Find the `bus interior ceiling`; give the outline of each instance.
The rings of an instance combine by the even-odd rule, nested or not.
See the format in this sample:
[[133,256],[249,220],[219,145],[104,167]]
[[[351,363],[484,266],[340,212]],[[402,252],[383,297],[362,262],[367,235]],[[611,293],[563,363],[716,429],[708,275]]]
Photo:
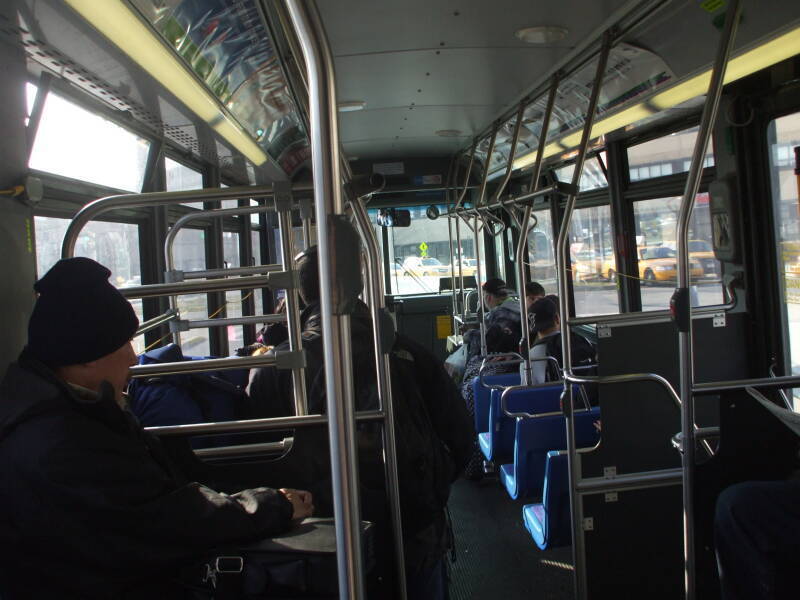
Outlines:
[[[463,219],[443,215],[463,198],[467,207],[529,192],[549,83],[559,77],[544,155],[542,182],[569,184],[604,33],[613,42],[570,234],[569,304],[572,316],[587,317],[598,336],[599,376],[654,372],[679,389],[678,340],[669,317],[617,324],[615,314],[667,309],[676,274],[677,215],[727,3],[669,0],[395,2],[317,2],[335,63],[340,147],[355,180],[379,173],[386,183],[367,199],[370,220],[383,208],[409,209],[411,227],[374,227],[382,253],[384,284],[397,328],[444,359],[456,316],[467,316],[451,282],[459,275],[503,278],[516,289],[517,216],[499,209],[478,236]],[[25,342],[34,281],[61,256],[61,240],[68,220],[93,199],[119,194],[311,181],[311,152],[306,69],[285,5],[278,0],[203,1],[107,0],[153,33],[178,63],[194,70],[187,83],[161,78],[87,19],[92,3],[85,0],[7,0],[0,5],[0,117],[7,126],[0,150],[0,190],[12,189],[33,175],[42,183],[42,194],[13,199],[1,195],[0,243],[4,342],[0,350],[0,370],[15,359]],[[765,377],[773,362],[788,375],[798,363],[797,317],[787,305],[800,263],[798,225],[777,226],[794,196],[776,208],[770,202],[770,148],[763,130],[800,107],[799,3],[746,0],[733,46],[732,63],[701,180],[691,230],[698,249],[690,253],[697,307],[720,306],[694,318],[695,382]],[[683,538],[680,481],[581,496],[586,563],[590,599],[631,587],[657,598],[676,598],[683,589]],[[599,479],[645,472],[680,470],[682,458],[670,441],[681,428],[681,409],[668,392],[649,381],[601,387],[602,443],[580,457],[581,477]],[[241,200],[127,208],[105,213],[93,226],[126,226],[125,234],[87,236],[77,250],[102,262],[112,254],[126,266],[111,269],[120,288],[165,282],[167,263],[162,251],[168,230],[181,216],[202,209],[264,203],[243,193]],[[196,221],[175,240],[178,269],[186,271],[280,263],[283,252],[277,216],[263,214]],[[528,275],[557,293],[556,240],[566,198],[564,190],[531,200],[536,223],[528,239]],[[267,289],[251,293],[215,292],[184,297],[180,310],[192,319],[270,313],[277,297]],[[226,355],[255,339],[255,324],[179,333],[192,354]],[[729,406],[748,401],[731,392],[697,399],[697,425],[741,432],[746,424]],[[226,481],[248,481],[261,461],[216,459],[212,468]],[[114,126],[72,154],[70,144],[92,120],[74,117],[73,106]],[[461,517],[465,506],[484,508],[481,489],[461,481],[454,494]],[[170,306],[165,297],[135,303],[141,321],[162,315]],[[729,477],[736,444],[703,466],[710,474],[723,460]],[[191,99],[198,88],[212,89],[213,113]],[[505,181],[518,113],[523,115],[509,181]],[[166,343],[167,326],[146,333],[147,346]],[[303,222],[294,215],[294,251],[303,249]],[[712,239],[712,224],[723,220],[732,240]],[[518,540],[484,558],[501,564]],[[697,495],[706,499],[719,483],[714,474]],[[503,535],[528,535],[508,517]],[[697,546],[709,541],[708,521],[702,521]],[[771,40],[791,34],[784,47],[764,49]],[[712,559],[700,549],[698,565],[713,570]],[[700,589],[714,592],[716,584],[701,575]],[[491,527],[491,515],[479,515],[481,526]],[[231,29],[215,37],[220,22]],[[470,585],[455,585],[468,598]],[[457,568],[458,578],[476,576]]]

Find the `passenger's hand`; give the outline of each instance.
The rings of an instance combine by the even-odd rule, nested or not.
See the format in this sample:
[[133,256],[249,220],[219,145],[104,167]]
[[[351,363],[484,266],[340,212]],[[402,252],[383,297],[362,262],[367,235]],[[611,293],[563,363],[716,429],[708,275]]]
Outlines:
[[308,491],[283,488],[279,490],[292,505],[293,512],[292,519],[300,519],[310,517],[313,513],[314,508],[312,494]]

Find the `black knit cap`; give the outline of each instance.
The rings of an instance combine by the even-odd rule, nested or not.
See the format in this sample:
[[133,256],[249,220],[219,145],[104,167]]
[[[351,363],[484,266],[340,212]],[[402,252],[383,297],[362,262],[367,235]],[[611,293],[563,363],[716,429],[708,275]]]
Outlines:
[[499,278],[493,278],[486,281],[482,286],[484,291],[492,294],[496,296],[508,296],[508,291],[505,281]]
[[34,290],[39,294],[28,324],[28,350],[43,363],[53,367],[85,363],[101,358],[119,349],[132,338],[139,325],[139,321],[131,305],[108,280],[111,273],[107,268],[88,258],[77,257],[59,260],[34,286]]

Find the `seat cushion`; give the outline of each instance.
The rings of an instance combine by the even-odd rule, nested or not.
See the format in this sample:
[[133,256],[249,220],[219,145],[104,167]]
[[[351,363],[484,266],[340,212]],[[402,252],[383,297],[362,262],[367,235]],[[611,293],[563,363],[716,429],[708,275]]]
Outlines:
[[539,548],[543,550],[547,548],[546,531],[546,512],[543,504],[530,504],[523,507],[523,517],[526,528]]
[[483,432],[478,434],[478,439],[480,448],[483,454],[487,460],[492,460],[492,436],[491,432]]
[[516,499],[518,494],[517,491],[517,479],[513,463],[500,465],[500,480],[503,486],[504,485],[507,492],[512,499]]

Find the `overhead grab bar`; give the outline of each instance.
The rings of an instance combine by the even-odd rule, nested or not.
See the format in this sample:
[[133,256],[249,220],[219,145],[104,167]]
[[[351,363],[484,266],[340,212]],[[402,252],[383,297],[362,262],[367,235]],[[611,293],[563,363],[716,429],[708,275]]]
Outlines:
[[559,300],[559,316],[563,325],[561,331],[564,381],[564,410],[568,417],[566,421],[566,431],[570,485],[570,504],[572,519],[573,559],[576,587],[576,598],[584,600],[587,594],[586,581],[585,543],[582,526],[583,516],[582,504],[576,494],[578,476],[576,446],[571,387],[567,382],[572,374],[570,329],[567,325],[569,318],[567,268],[568,254],[567,247],[568,235],[577,196],[579,181],[582,173],[601,89],[611,45],[611,34],[607,31],[604,35],[588,105],[571,184],[573,191],[567,196],[566,205],[558,236],[556,253],[557,257]]
[[695,422],[692,389],[694,385],[691,306],[689,285],[690,281],[688,242],[689,236],[689,223],[700,182],[706,151],[719,106],[728,60],[736,34],[741,8],[740,0],[731,0],[726,10],[725,25],[720,38],[711,78],[691,161],[677,223],[678,275],[678,286],[673,295],[671,303],[676,309],[676,323],[678,328],[682,433],[684,442],[684,451],[682,455],[683,473],[685,582],[686,600],[694,600],[696,596],[695,584],[694,510],[695,448],[694,436]]
[[307,0],[285,0],[288,11],[302,49],[308,73],[312,166],[318,242],[320,250],[319,271],[321,298],[320,307],[324,332],[323,342],[332,478],[337,553],[339,597],[360,600],[365,599],[356,446],[355,439],[354,394],[350,348],[350,315],[334,313],[333,297],[337,297],[340,284],[333,275],[335,267],[335,242],[333,220],[344,213],[341,185],[335,76],[332,56],[317,7]]
[[[519,238],[515,253],[517,268],[518,290],[520,306],[522,337],[523,346],[526,350],[523,359],[524,366],[522,376],[523,383],[532,382],[529,352],[530,344],[530,333],[529,314],[526,296],[527,271],[524,259],[526,255],[530,261],[528,242],[532,205],[528,204],[525,208],[520,224],[520,231]],[[534,166],[530,192],[534,193],[538,191],[545,147],[553,108],[559,80],[558,74],[554,74],[552,78],[540,133],[536,160]]]

